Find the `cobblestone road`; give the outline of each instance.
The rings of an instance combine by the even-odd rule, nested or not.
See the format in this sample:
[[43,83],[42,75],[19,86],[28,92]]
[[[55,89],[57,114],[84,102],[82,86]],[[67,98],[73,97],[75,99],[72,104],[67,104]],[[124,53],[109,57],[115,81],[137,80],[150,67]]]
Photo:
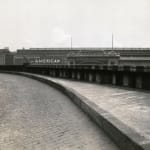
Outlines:
[[95,124],[91,122],[87,116],[82,112],[65,96],[54,89],[46,85],[34,80],[19,76],[4,74],[0,74],[0,150],[64,150],[117,150],[117,148],[106,136]]

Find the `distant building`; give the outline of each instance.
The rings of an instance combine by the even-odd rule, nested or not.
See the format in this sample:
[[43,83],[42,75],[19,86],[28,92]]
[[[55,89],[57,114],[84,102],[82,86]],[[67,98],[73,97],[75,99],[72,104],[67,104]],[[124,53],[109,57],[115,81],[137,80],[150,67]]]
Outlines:
[[87,48],[71,48],[73,49],[65,48],[33,48],[29,49],[19,49],[14,57],[14,64],[17,65],[21,65],[27,63],[31,65],[39,65],[58,64],[56,65],[62,64],[66,65],[73,64],[98,64],[109,65],[109,64],[113,65],[117,65],[119,61],[119,54],[113,51],[107,51],[94,49],[96,50],[94,50]]
[[40,65],[57,64],[67,64],[67,53],[69,52],[68,50],[52,49],[48,49],[40,48],[42,49],[38,48],[34,49],[30,48],[32,49],[21,49],[21,50],[19,49],[14,57],[14,64],[16,65],[20,65],[25,63],[29,63],[31,65]]
[[89,64],[106,65],[118,65],[120,56],[117,52],[113,51],[91,51],[93,50],[89,51],[82,50],[78,52],[70,52],[67,57],[68,59],[69,64],[82,64],[80,65]]
[[131,66],[150,66],[150,48],[116,48],[110,49],[112,48],[71,48],[73,49],[67,48],[38,48],[22,49],[16,50],[18,51],[14,53],[10,52],[8,48],[3,48],[5,49],[0,49],[0,65],[26,65],[24,64],[33,65],[77,65],[75,64],[82,65],[88,65],[92,64],[101,65],[110,65]]
[[3,48],[5,49],[0,49],[0,65],[13,65],[13,57],[14,53],[11,53],[8,48]]

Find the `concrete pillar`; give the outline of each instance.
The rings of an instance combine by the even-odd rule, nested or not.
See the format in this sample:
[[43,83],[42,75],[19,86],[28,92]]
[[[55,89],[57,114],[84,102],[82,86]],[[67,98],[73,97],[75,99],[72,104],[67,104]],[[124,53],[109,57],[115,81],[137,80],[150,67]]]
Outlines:
[[89,73],[89,81],[92,82],[93,80],[93,78],[92,73]]
[[75,79],[75,72],[73,70],[71,73],[71,78],[74,79]]
[[80,72],[77,72],[77,78],[79,81],[81,77]]
[[142,88],[142,78],[143,77],[139,76],[137,77],[136,78],[136,86],[135,84],[136,88]]
[[101,83],[101,77],[99,73],[97,73],[96,76],[96,81],[97,83]]
[[112,84],[115,85],[116,85],[116,75],[114,73],[112,76]]
[[123,86],[129,86],[129,77],[126,75],[124,75],[123,78]]
[[68,73],[68,78],[69,78],[73,77],[70,75],[72,75],[70,69]]

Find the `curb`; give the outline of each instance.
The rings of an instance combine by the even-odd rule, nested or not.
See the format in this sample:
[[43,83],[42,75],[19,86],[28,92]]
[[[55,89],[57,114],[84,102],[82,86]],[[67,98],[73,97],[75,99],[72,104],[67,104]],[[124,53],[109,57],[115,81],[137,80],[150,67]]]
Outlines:
[[20,75],[34,79],[47,84],[57,89],[63,93],[67,96],[77,105],[97,124],[116,144],[119,147],[123,150],[150,150],[150,142],[142,136],[137,133],[132,129],[113,116],[109,113],[105,111],[99,107],[94,103],[90,101],[86,98],[74,90],[66,87],[61,84],[47,79],[40,75],[26,73],[20,72],[14,72],[4,71],[0,71],[2,73],[6,73]]

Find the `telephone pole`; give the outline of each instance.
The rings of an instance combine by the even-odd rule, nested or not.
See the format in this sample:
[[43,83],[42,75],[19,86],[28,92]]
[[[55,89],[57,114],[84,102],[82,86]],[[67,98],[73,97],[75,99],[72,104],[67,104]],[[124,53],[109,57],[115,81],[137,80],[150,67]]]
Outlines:
[[72,35],[71,37],[71,51],[72,49]]
[[113,33],[112,34],[112,51],[114,47],[114,42],[113,44],[114,40],[113,42],[114,38]]

